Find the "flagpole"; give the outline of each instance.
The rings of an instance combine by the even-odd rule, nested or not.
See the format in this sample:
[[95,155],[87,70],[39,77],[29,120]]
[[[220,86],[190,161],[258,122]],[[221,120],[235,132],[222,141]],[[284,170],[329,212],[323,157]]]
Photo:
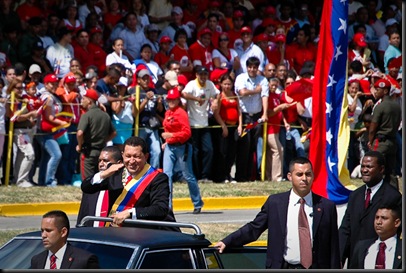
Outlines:
[[[7,157],[5,177],[5,186],[8,186],[9,184],[10,174],[11,156],[13,144],[13,137],[14,123],[15,122],[10,119],[9,125],[8,142]],[[15,92],[13,91],[12,90],[11,95],[10,109],[13,110],[14,108]]]
[[266,157],[267,139],[267,122],[264,122],[263,127],[263,143],[262,150],[261,167],[261,181],[265,181],[266,163]]

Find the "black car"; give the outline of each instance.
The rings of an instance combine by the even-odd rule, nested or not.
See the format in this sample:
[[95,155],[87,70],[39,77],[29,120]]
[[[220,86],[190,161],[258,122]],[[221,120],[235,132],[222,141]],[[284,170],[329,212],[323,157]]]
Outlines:
[[[125,223],[134,226],[117,228],[83,227],[84,222],[91,220],[111,222],[111,218],[85,217],[78,228],[71,228],[68,241],[74,246],[82,248],[98,256],[101,269],[261,269],[265,269],[266,247],[244,247],[227,249],[226,253],[219,254],[216,248],[212,247],[212,243],[206,239],[197,225],[189,223],[178,223],[156,221],[134,220],[125,220]],[[29,269],[31,257],[44,250],[40,231],[19,234],[0,248],[0,269]],[[194,229],[194,234],[156,229],[164,226]]]

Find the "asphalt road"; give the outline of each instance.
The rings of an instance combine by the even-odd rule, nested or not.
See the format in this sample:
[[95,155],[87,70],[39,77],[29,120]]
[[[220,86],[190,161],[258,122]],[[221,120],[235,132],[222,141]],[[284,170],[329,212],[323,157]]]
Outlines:
[[[176,212],[175,215],[177,221],[179,222],[196,223],[194,224],[205,223],[238,223],[242,224],[252,220],[259,211],[259,210],[207,210],[209,211],[202,210],[201,214],[195,215],[190,212]],[[29,228],[40,228],[41,216],[24,216],[22,217],[0,217],[0,230],[20,229]],[[76,226],[77,215],[68,215],[72,227]]]

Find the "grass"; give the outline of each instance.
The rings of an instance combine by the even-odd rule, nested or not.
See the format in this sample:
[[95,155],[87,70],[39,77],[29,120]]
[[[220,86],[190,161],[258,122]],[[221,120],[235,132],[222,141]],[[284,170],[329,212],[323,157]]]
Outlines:
[[[29,203],[52,202],[80,202],[82,193],[80,188],[71,186],[58,186],[54,188],[42,187],[21,188],[13,185],[7,187],[3,186],[0,187],[0,197],[1,203]],[[203,183],[199,184],[201,194],[203,198],[207,197],[254,196],[265,196],[276,193],[285,191],[291,188],[291,182],[271,182],[267,181],[263,182],[259,181],[249,182],[233,184],[213,183]],[[178,183],[174,183],[174,198],[189,198],[189,193],[188,188],[186,183],[176,182]],[[352,181],[357,188],[364,183],[360,180],[354,180]]]

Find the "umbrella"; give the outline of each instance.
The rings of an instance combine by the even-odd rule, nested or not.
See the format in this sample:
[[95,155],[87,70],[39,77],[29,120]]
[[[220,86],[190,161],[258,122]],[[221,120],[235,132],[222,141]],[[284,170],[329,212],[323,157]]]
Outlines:
[[314,81],[304,78],[302,78],[298,80],[293,82],[293,83],[286,87],[286,89],[287,95],[296,101],[302,101],[312,96],[313,82]]

